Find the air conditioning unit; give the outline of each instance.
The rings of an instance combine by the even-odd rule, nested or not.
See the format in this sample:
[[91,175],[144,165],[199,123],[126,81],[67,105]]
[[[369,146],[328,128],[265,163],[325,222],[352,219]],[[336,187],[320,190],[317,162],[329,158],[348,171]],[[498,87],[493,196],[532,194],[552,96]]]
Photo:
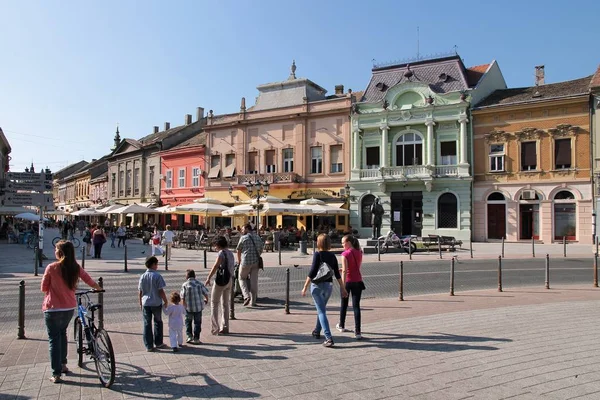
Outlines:
[[523,200],[535,200],[536,194],[537,193],[533,190],[524,190],[521,197],[522,197]]
[[200,176],[204,176],[205,172],[203,169],[199,169],[199,174]]

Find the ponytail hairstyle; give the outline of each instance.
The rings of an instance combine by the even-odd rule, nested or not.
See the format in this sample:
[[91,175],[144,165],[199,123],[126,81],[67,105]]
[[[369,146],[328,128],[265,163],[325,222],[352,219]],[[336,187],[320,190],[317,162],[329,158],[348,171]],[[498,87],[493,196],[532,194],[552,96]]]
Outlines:
[[76,288],[79,277],[80,267],[75,258],[75,249],[71,241],[60,240],[56,245],[59,257],[60,257],[58,261],[62,277],[69,289],[73,290]]
[[355,236],[349,234],[342,237],[349,243],[350,243],[353,248],[360,251],[362,249],[358,240]]

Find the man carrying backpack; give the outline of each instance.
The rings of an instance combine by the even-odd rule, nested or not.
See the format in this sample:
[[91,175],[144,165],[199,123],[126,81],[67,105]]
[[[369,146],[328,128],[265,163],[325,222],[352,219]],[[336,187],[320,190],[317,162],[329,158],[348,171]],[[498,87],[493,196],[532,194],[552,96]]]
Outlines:
[[224,236],[219,236],[215,241],[215,245],[218,251],[217,258],[206,280],[205,285],[210,286],[212,277],[215,276],[215,283],[212,288],[211,297],[211,334],[216,335],[229,334],[229,309],[235,260],[232,252],[227,248],[228,242]]

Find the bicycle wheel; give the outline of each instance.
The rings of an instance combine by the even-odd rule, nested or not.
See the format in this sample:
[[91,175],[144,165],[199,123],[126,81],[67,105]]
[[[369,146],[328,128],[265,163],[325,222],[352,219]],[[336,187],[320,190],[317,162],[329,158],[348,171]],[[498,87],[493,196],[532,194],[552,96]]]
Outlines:
[[388,246],[386,242],[382,240],[378,240],[378,241],[375,248],[379,247],[379,252],[380,254],[384,254],[387,252],[388,248]]
[[82,368],[83,358],[83,340],[82,327],[81,322],[79,317],[76,317],[74,325],[74,338],[78,355],[78,366]]
[[74,237],[70,240],[73,244],[74,248],[78,248],[80,245],[80,240]]
[[100,380],[104,387],[108,388],[113,384],[115,377],[115,361],[113,348],[108,334],[103,328],[96,331],[95,339],[96,343],[95,348],[95,354],[94,358],[98,375]]
[[61,240],[63,238],[59,237],[55,237],[52,241],[53,248],[54,247],[55,247],[57,242]]
[[34,242],[34,237],[30,236],[28,239],[27,244],[27,248],[29,249],[33,249],[35,247]]

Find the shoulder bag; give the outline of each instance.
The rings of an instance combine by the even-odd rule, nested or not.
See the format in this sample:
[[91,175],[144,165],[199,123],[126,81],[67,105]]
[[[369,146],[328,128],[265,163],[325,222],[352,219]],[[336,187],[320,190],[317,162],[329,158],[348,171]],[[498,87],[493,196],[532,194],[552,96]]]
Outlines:
[[254,240],[251,233],[249,236],[253,244],[255,252],[257,256],[258,260],[258,268],[262,270],[264,270],[264,263],[262,258],[258,252],[255,241]]
[[321,257],[321,253],[319,251],[319,260],[321,261],[316,275],[311,281],[316,284],[321,283],[328,280],[332,278],[334,274],[332,269],[330,265],[326,262],[323,262]]

